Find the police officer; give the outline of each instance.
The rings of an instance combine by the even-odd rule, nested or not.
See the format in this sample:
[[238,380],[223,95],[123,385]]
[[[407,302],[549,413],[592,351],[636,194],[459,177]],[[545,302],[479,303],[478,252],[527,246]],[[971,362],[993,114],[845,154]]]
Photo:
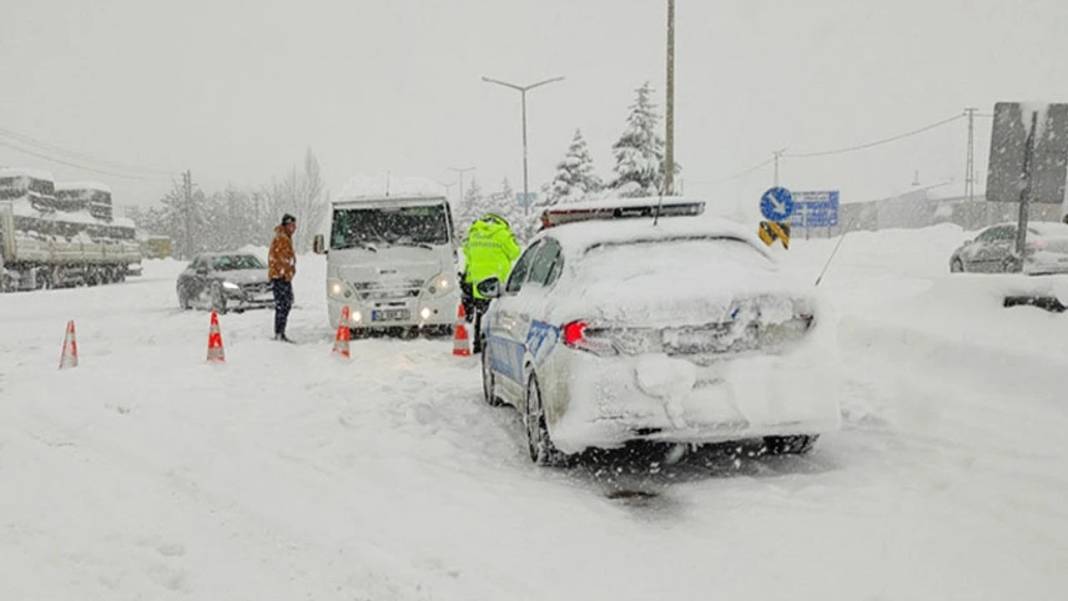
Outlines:
[[464,296],[463,300],[468,319],[474,321],[474,352],[481,351],[480,328],[481,316],[489,306],[489,299],[485,299],[478,290],[478,284],[490,278],[497,278],[503,286],[511,270],[512,265],[520,254],[520,248],[506,220],[497,214],[487,213],[470,227],[463,249],[466,261],[466,271],[462,285]]

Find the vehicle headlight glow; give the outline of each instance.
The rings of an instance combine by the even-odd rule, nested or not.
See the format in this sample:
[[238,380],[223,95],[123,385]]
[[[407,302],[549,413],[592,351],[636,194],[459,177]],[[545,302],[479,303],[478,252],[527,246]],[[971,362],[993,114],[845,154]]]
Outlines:
[[427,284],[427,291],[433,295],[438,295],[446,293],[451,287],[452,283],[449,277],[443,274],[438,274],[429,280]]
[[328,295],[334,297],[339,297],[350,298],[353,294],[351,287],[341,280],[332,278],[328,282]]
[[222,287],[228,290],[238,290],[241,288],[238,284],[228,281],[222,282]]
[[420,315],[423,320],[427,320],[431,317],[431,312],[430,308],[426,307],[425,307],[420,311]]
[[350,314],[351,323],[360,323],[362,320],[362,315],[360,311],[353,310]]

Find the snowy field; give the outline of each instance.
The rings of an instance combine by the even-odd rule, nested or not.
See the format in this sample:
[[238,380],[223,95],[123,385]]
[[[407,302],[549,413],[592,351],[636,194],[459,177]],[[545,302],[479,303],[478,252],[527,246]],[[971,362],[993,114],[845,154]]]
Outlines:
[[[924,230],[850,234],[822,286],[836,307],[847,392],[843,431],[823,437],[808,457],[735,461],[704,453],[664,466],[656,454],[591,458],[571,470],[537,469],[529,463],[518,414],[482,403],[478,362],[452,358],[450,341],[360,341],[347,364],[331,359],[321,258],[308,256],[300,262],[291,335],[302,344],[291,346],[270,342],[272,313],[262,311],[222,317],[227,364],[206,365],[207,313],[178,311],[175,296],[176,261],[148,262],[143,276],[118,286],[0,295],[0,599],[9,600],[356,600],[905,599],[1064,599],[1068,575],[1068,317],[1026,307],[1003,309],[996,290],[1015,285],[1011,276],[948,276],[947,257],[967,234],[949,225]],[[814,280],[834,241],[797,241],[783,259],[787,268]],[[82,364],[74,370],[55,371],[66,320],[76,319]],[[1068,293],[1065,281],[1043,279],[1040,284]]]

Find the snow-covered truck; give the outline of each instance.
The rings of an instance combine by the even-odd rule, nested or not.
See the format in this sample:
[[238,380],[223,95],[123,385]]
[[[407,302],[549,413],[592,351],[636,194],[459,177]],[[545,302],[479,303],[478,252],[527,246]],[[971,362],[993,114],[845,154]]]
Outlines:
[[422,332],[448,334],[455,318],[459,299],[456,262],[457,246],[450,205],[441,195],[373,196],[345,196],[333,203],[329,241],[320,235],[315,238],[315,252],[327,255],[327,276],[326,287],[330,325],[337,328],[343,307],[349,306],[351,327],[358,333],[377,332],[406,335]]
[[28,290],[77,285],[94,285],[122,281],[128,276],[140,274],[141,254],[132,221],[113,218],[110,188],[95,182],[56,184],[51,174],[44,171],[19,168],[0,169],[0,291]]

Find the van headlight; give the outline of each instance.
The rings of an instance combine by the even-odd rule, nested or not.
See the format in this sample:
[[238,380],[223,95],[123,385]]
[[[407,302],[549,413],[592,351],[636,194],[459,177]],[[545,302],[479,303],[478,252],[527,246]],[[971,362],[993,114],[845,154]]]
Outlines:
[[240,290],[240,286],[238,284],[228,281],[223,281],[221,285],[224,289],[234,291]]
[[429,280],[426,284],[426,289],[429,294],[436,296],[440,296],[450,292],[455,284],[452,278],[444,274],[438,274]]
[[327,282],[327,290],[328,296],[335,298],[343,298],[347,299],[352,297],[354,293],[350,285],[342,280],[335,278],[329,278]]

